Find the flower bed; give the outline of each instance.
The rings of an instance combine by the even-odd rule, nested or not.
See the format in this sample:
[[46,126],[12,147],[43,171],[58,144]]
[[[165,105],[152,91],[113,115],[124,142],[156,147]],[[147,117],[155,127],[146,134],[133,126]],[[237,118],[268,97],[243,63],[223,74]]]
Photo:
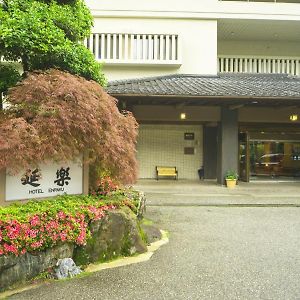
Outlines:
[[59,196],[53,199],[49,200],[30,202],[23,204],[15,204],[8,207],[0,207],[0,256],[13,254],[17,256],[29,252],[41,251],[54,246],[60,242],[70,242],[79,245],[85,245],[90,236],[90,232],[88,226],[90,222],[103,218],[108,210],[113,210],[125,205],[130,207],[135,213],[137,209],[135,196],[128,197],[128,192],[120,191],[108,196],[101,196],[97,195],[93,196]]

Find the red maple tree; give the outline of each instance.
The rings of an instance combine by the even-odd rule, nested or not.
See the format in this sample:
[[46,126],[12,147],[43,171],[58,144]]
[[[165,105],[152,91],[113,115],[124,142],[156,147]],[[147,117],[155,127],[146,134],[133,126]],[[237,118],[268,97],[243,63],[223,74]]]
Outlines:
[[83,153],[88,153],[88,159],[90,163],[96,163],[104,169],[109,171],[113,177],[124,183],[131,183],[135,181],[137,173],[136,149],[135,151],[138,124],[130,112],[119,113],[116,99],[107,94],[98,83],[55,69],[45,71],[39,71],[28,73],[23,81],[9,91],[8,100],[11,106],[7,109],[0,112],[0,169],[6,168],[13,172],[50,160],[62,162],[74,159]]

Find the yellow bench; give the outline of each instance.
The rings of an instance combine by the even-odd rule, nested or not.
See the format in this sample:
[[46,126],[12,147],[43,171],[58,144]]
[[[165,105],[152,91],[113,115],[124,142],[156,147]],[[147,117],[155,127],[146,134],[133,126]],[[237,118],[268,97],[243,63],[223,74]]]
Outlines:
[[175,179],[176,181],[178,178],[178,172],[176,167],[172,167],[156,166],[156,178],[158,181],[159,177],[171,177]]

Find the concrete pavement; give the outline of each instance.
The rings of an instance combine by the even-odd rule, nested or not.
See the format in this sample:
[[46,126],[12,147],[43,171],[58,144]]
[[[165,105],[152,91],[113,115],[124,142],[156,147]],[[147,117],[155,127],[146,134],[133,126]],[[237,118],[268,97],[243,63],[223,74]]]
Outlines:
[[199,206],[204,205],[246,205],[251,206],[266,205],[275,206],[279,205],[283,206],[288,205],[300,205],[300,181],[259,181],[247,183],[239,182],[235,189],[229,189],[224,186],[219,185],[214,181],[193,181],[181,180],[177,181],[169,180],[140,180],[134,187],[145,192],[147,197],[147,205],[160,205],[164,206],[169,205]]

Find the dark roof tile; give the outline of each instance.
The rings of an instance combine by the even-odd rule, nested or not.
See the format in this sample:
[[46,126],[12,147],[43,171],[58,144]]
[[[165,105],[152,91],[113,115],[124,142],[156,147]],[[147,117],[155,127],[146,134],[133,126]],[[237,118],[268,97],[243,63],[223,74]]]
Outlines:
[[177,74],[173,75],[123,80],[113,81],[109,82],[107,89],[108,93],[115,95],[148,95],[199,96],[226,97],[230,96],[237,97],[260,97],[283,98],[300,98],[300,77],[283,74],[260,74],[238,73],[221,73],[216,76],[190,75],[183,75]]

